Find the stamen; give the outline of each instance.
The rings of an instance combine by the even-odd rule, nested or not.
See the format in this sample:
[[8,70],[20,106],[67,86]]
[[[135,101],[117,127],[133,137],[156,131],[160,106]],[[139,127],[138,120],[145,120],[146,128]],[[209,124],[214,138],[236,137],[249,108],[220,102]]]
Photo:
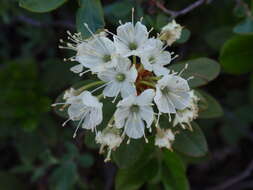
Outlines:
[[132,8],[132,23],[134,26],[134,8]]
[[93,38],[99,42],[101,46],[102,47],[109,52],[109,51],[102,40],[101,41],[100,37],[97,37],[92,31],[89,27],[87,23],[84,23],[84,25],[88,31],[89,31]]
[[161,113],[160,111],[158,114],[157,122],[156,120],[156,125],[154,126],[158,127]]
[[53,107],[54,107],[58,105],[64,105],[69,103],[55,103],[50,105]]
[[107,85],[113,82],[111,81],[109,82],[104,84],[98,87],[91,91],[91,93],[93,93]]
[[188,81],[194,79],[194,76],[190,76],[187,80]]
[[148,143],[149,142],[145,135],[145,130],[144,133],[144,138],[146,143]]
[[105,28],[105,32],[111,35],[119,40],[127,46],[128,46],[128,42],[126,42],[126,41],[115,34],[106,29]]
[[179,55],[175,55],[175,56],[171,58],[171,61],[179,57]]
[[183,69],[182,69],[178,75],[181,76],[186,69],[187,71],[188,65],[187,63]]
[[87,114],[83,114],[83,115],[78,124],[73,135],[73,138],[75,138],[78,130],[81,125],[81,124],[83,121],[86,115]]
[[172,118],[171,119],[171,115],[172,114],[168,113],[169,117],[169,122],[171,122]]
[[108,150],[110,151],[108,151],[106,159],[105,158],[104,162],[107,162],[111,160],[110,158],[111,156],[111,149]]
[[149,33],[153,31],[154,30],[153,26],[148,32]]
[[71,119],[70,117],[69,119],[68,119],[62,123],[63,128]]
[[112,102],[112,103],[116,103],[115,102],[120,92],[120,89],[119,89],[115,97]]
[[80,77],[89,72],[91,72],[90,68],[89,70],[87,70],[83,72],[79,73],[79,75]]

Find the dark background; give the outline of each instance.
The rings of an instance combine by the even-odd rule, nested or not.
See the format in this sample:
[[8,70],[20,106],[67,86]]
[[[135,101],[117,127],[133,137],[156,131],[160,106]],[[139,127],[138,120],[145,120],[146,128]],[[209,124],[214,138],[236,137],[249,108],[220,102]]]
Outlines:
[[[92,138],[90,133],[81,132],[76,139],[72,139],[73,129],[70,124],[64,128],[60,125],[64,120],[55,114],[50,106],[61,92],[82,79],[68,70],[74,64],[62,61],[64,57],[69,57],[72,52],[58,49],[60,38],[67,39],[66,30],[76,32],[75,21],[75,14],[79,4],[75,0],[70,0],[58,9],[48,13],[33,13],[21,8],[16,0],[0,0],[0,48],[0,156],[0,189],[6,190],[19,189],[36,189],[40,190],[53,189],[95,189],[114,189],[114,178],[117,167],[112,163],[103,164],[103,156],[98,154],[97,146],[88,139]],[[224,110],[224,114],[221,118],[206,120],[199,120],[208,142],[210,153],[204,158],[196,159],[188,168],[187,173],[192,190],[218,189],[241,190],[253,189],[253,178],[251,174],[253,170],[253,141],[252,122],[253,98],[252,83],[250,71],[237,75],[230,74],[222,70],[220,76],[203,88],[217,98]],[[233,28],[247,17],[250,17],[250,1],[215,0],[203,4],[186,14],[178,16],[177,21],[192,33],[187,42],[175,44],[172,49],[179,55],[178,61],[203,56],[219,61],[220,52],[225,41],[235,35]],[[136,14],[144,16],[144,22],[154,27],[156,32],[169,21],[170,17],[159,8],[152,0],[140,1],[116,1],[102,0],[105,15],[106,27],[115,32],[118,20],[131,20],[131,7],[137,7]],[[161,1],[161,3],[173,10],[180,10],[195,1],[181,0]],[[143,189],[148,189],[144,184]],[[116,4],[120,2],[120,7]]]

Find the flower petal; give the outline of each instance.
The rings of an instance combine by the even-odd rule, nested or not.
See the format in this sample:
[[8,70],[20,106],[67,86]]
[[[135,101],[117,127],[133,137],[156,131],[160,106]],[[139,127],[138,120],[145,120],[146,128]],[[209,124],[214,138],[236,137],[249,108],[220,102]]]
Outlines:
[[130,115],[127,119],[125,126],[125,131],[128,137],[135,139],[137,139],[143,137],[144,133],[144,129],[145,129],[144,123],[141,119],[140,116],[136,115],[137,116]]

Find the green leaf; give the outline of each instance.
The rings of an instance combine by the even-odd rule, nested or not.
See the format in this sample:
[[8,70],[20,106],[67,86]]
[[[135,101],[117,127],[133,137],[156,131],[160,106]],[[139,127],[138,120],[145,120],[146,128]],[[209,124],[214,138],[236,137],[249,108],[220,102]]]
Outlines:
[[[76,65],[76,62],[75,64],[63,62],[62,60],[58,59],[54,59],[50,58],[52,59],[48,59],[42,63],[42,70],[43,74],[41,74],[42,86],[43,84],[44,89],[47,93],[58,92],[63,89],[69,86],[80,79],[81,78],[72,72],[70,72],[70,69],[72,65]],[[50,78],[54,78],[54,80],[49,80],[47,79],[52,79]],[[54,76],[57,74],[57,77]],[[61,79],[65,78],[64,79],[64,80]]]
[[13,189],[23,190],[28,189],[28,187],[24,187],[26,186],[19,180],[19,178],[14,175],[13,174],[2,171],[0,171],[0,189],[5,190],[15,190]]
[[63,163],[61,166],[55,169],[50,177],[50,181],[55,190],[69,190],[75,183],[77,179],[77,169],[75,163],[71,162],[68,161],[68,162]]
[[202,57],[204,58],[200,58],[189,60],[190,61],[185,61],[182,63],[175,64],[168,67],[169,69],[174,71],[179,72],[188,64],[188,68],[183,72],[182,77],[187,79],[188,78],[193,76],[194,78],[189,81],[189,84],[192,88],[201,86],[205,85],[217,77],[220,71],[220,67],[218,63],[212,59],[206,58]]
[[94,159],[91,154],[86,153],[82,155],[81,155],[78,160],[79,163],[82,167],[87,168],[91,167],[94,163]]
[[165,167],[162,167],[162,181],[164,186],[166,190],[188,190],[189,188],[189,184],[187,179],[185,166],[183,162],[179,156],[175,153],[168,150],[166,150],[163,152],[163,156],[164,162]]
[[189,39],[191,35],[191,31],[185,28],[183,28],[180,39],[179,39],[175,42],[181,44],[187,42]]
[[95,133],[94,133],[90,131],[87,131],[85,132],[84,143],[88,148],[93,149],[98,149],[100,145],[95,142],[95,135],[96,137]]
[[19,4],[21,7],[33,12],[35,12],[42,13],[51,11],[58,8],[59,7],[64,4],[67,0],[19,0]]
[[[197,94],[200,98],[199,104],[202,105],[206,105],[204,106],[199,106],[199,114],[198,118],[208,119],[212,118],[221,117],[223,115],[223,111],[222,108],[215,98],[214,98],[207,93],[201,90],[199,90],[195,91],[199,94]],[[200,93],[200,97],[199,95]]]
[[139,161],[133,166],[129,168],[125,169],[119,169],[116,176],[116,182],[115,189],[118,190],[138,190],[145,182],[149,182],[156,174],[158,171],[158,163],[156,159],[148,159],[150,160],[144,159],[146,160],[141,160]]
[[45,150],[45,144],[41,142],[43,141],[41,137],[39,135],[31,133],[25,133],[23,134],[19,134],[19,135],[16,140],[17,140],[16,144],[17,150],[19,154],[22,161],[27,164],[33,162],[39,155],[39,154]]
[[213,49],[217,51],[219,51],[221,47],[222,47],[226,40],[227,40],[233,36],[232,27],[230,26],[224,26],[216,28],[213,29],[205,35],[205,40],[209,46]]
[[193,131],[180,129],[179,134],[177,134],[173,146],[178,152],[183,153],[189,156],[196,157],[200,157],[205,155],[208,151],[207,143],[204,135],[202,131],[196,123],[192,122],[191,124],[193,129]]
[[113,158],[119,168],[126,168],[132,166],[140,157],[142,153],[144,148],[145,142],[143,142],[143,139],[138,139],[140,140],[131,140],[133,141],[129,144],[125,143],[122,143],[120,147],[115,150],[115,152],[113,152]]
[[83,37],[87,38],[91,36],[90,32],[88,31],[84,25],[84,23],[87,23],[92,32],[96,33],[99,29],[103,29],[104,25],[105,25],[104,20],[103,11],[100,0],[80,0],[81,4],[80,2],[81,7],[78,9],[76,17],[76,23],[78,32],[82,32],[80,33],[84,36]]
[[233,32],[240,34],[249,34],[253,33],[253,19],[249,17],[247,18],[234,27]]
[[[54,112],[61,117],[66,118],[68,118],[67,109],[68,108],[61,105],[57,105],[59,106],[52,107],[54,108]],[[81,87],[89,84],[95,81],[93,80],[83,80],[85,81],[81,81],[71,87],[72,88],[77,89]],[[63,99],[64,93],[68,90],[70,89],[70,88],[65,90],[56,98],[55,103],[62,103],[66,101],[64,100]],[[93,89],[94,88],[91,88],[87,90]],[[65,109],[62,109],[63,108]]]
[[253,42],[253,35],[237,35],[232,38],[225,43],[221,51],[220,56],[220,62],[226,72],[232,74],[241,74],[245,73],[250,72],[253,70],[253,63],[252,65],[253,59],[253,50],[252,46]]
[[161,31],[162,27],[164,27],[167,23],[168,25],[169,20],[168,16],[164,14],[158,14],[156,18],[156,25],[155,29],[158,31]]
[[124,24],[124,22],[128,22],[131,17],[131,8],[134,7],[134,2],[127,0],[122,0],[120,1],[116,1],[105,6],[104,9],[105,16],[109,22],[114,24],[117,25],[118,25],[118,21],[121,20]]

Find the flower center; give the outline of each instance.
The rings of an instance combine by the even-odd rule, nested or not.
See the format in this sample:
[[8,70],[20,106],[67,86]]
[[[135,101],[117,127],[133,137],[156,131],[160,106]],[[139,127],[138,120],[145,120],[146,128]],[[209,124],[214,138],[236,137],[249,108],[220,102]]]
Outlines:
[[164,87],[161,91],[164,95],[168,95],[170,92],[170,91],[168,87]]
[[149,59],[150,64],[156,63],[155,62],[155,57],[151,56]]
[[104,55],[103,58],[103,60],[105,63],[111,61],[111,55]]
[[136,113],[139,111],[139,106],[135,104],[130,107],[130,111]]
[[115,77],[118,82],[123,82],[124,81],[126,77],[125,78],[125,74],[121,73],[120,73],[115,76],[117,77]]
[[129,49],[132,50],[136,50],[137,48],[137,44],[133,42],[129,43]]

